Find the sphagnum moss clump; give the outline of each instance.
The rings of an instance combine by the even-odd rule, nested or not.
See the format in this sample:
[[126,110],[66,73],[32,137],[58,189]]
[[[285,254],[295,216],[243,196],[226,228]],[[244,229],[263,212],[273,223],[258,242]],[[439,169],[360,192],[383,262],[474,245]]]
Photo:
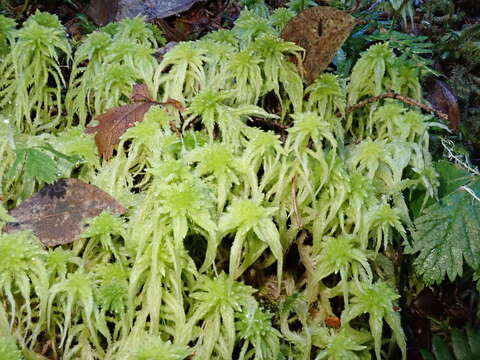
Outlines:
[[[215,32],[198,41],[179,43],[158,62],[152,55],[159,38],[141,19],[123,20],[89,35],[73,48],[56,16],[37,12],[17,30],[13,22],[0,17],[0,92],[3,97],[0,108],[0,162],[0,192],[10,201],[0,206],[0,222],[12,221],[6,210],[45,185],[37,178],[30,178],[21,167],[14,174],[7,171],[24,145],[48,143],[67,155],[79,154],[83,160],[63,169],[63,176],[75,176],[100,187],[129,208],[122,218],[105,213],[87,223],[88,228],[77,242],[46,251],[31,233],[0,234],[0,346],[11,359],[21,359],[19,348],[37,351],[39,339],[51,345],[45,350],[64,359],[287,359],[382,359],[383,344],[395,342],[403,359],[406,355],[405,336],[395,309],[398,298],[393,278],[382,278],[373,264],[377,256],[406,236],[411,223],[404,196],[410,189],[423,190],[424,197],[435,197],[436,177],[428,150],[428,129],[439,125],[417,111],[393,100],[383,100],[341,118],[347,106],[391,90],[420,99],[418,80],[386,44],[374,45],[361,56],[347,80],[327,72],[306,88],[289,57],[301,58],[303,49],[280,38],[278,33],[294,12],[289,9],[277,10],[271,18],[244,10],[233,29]],[[144,83],[157,101],[180,100],[187,107],[183,118],[174,109],[153,106],[142,121],[121,136],[116,155],[107,161],[99,159],[92,136],[82,132],[88,121],[108,108],[126,103],[133,83]],[[284,259],[295,245],[306,274],[293,275]],[[278,101],[279,115],[265,109],[267,99]],[[66,83],[59,67],[71,66],[70,82]],[[339,317],[338,329],[327,324],[332,317]],[[384,321],[391,331],[382,331]],[[313,317],[308,310],[319,309]]]

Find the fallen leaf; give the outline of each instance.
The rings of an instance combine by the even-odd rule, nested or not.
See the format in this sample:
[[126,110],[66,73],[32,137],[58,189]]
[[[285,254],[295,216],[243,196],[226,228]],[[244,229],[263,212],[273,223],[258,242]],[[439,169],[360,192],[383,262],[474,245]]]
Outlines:
[[105,25],[115,19],[119,5],[119,0],[91,0],[84,13],[89,16],[93,21],[97,25],[101,26]]
[[460,111],[457,98],[446,83],[437,79],[430,78],[425,81],[424,88],[427,100],[429,101],[434,109],[448,115],[449,124],[449,128],[453,130],[458,130],[460,123]]
[[107,160],[112,157],[114,147],[119,141],[120,136],[129,128],[133,126],[137,122],[142,121],[145,113],[153,106],[158,103],[150,97],[146,85],[135,85],[132,93],[131,98],[134,103],[109,109],[103,114],[95,118],[100,122],[97,126],[85,128],[87,133],[92,133],[96,132],[95,140],[99,151],[103,158]]
[[328,67],[335,55],[351,32],[357,20],[349,14],[340,10],[326,6],[317,7],[306,9],[288,23],[282,33],[282,39],[293,42],[304,48],[306,52],[303,64],[305,73],[304,76],[307,83],[310,84]]
[[107,210],[115,214],[124,214],[126,209],[107,193],[95,186],[86,183],[78,179],[68,178],[58,180],[53,184],[47,186],[12,210],[8,213],[16,220],[6,224],[4,231],[8,233],[23,230],[31,230],[45,246],[53,246],[70,243],[78,239],[85,227],[85,220],[99,215],[102,211]]
[[115,145],[119,143],[119,139],[124,132],[129,128],[135,125],[135,123],[143,121],[144,115],[153,105],[172,106],[180,112],[185,111],[184,105],[180,102],[174,99],[169,98],[166,102],[157,102],[151,97],[146,85],[142,84],[136,84],[133,88],[131,99],[134,103],[108,109],[105,113],[96,117],[99,123],[97,126],[92,126],[85,129],[86,133],[96,133],[95,140],[100,154],[106,160],[112,157]]
[[148,88],[145,84],[135,84],[133,87],[132,95],[131,96],[131,100],[135,102],[155,102],[155,100],[151,98]]
[[154,103],[142,102],[137,102],[135,103],[110,109],[105,113],[97,117],[97,120],[101,123],[97,126],[85,129],[87,133],[97,132],[95,139],[99,152],[103,158],[107,160],[112,157],[114,147],[119,141],[120,136],[129,128],[133,126],[137,121],[142,121],[144,115]]
[[211,19],[212,13],[206,10],[204,6],[198,6],[191,9],[187,12],[183,14],[174,18],[174,26],[176,30],[181,32],[185,34],[189,38],[197,38],[206,32],[213,29],[218,28],[212,23],[216,20]]
[[151,20],[157,18],[163,18],[174,15],[187,10],[199,0],[152,0],[148,1],[140,0],[91,0],[85,12],[96,24],[102,26],[109,22],[114,20],[118,21],[127,17],[132,18],[138,16],[146,16],[147,20]]
[[118,0],[119,4],[115,19],[117,21],[127,17],[134,17],[140,15],[146,16],[148,20],[156,18],[164,18],[189,10],[198,0],[152,0],[148,1],[142,0]]

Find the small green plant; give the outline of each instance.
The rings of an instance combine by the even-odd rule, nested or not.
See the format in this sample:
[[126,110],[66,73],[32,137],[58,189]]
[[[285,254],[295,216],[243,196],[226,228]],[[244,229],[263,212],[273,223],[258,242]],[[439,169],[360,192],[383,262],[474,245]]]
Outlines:
[[367,347],[366,343],[371,340],[371,336],[368,333],[355,330],[351,327],[345,326],[339,332],[333,329],[319,328],[313,329],[312,336],[313,343],[322,350],[318,354],[314,360],[327,359],[357,359],[370,358],[366,351]]
[[265,3],[264,0],[241,0],[240,3],[241,6],[252,11],[257,15],[261,17],[268,18],[269,12],[268,8]]
[[[38,11],[23,24],[22,28],[12,33],[6,32],[11,39],[11,51],[4,57],[0,67],[2,78],[0,82],[0,109],[11,109],[11,114],[17,128],[27,133],[35,133],[43,129],[53,129],[60,121],[63,109],[62,97],[61,93],[65,86],[65,81],[60,67],[64,61],[68,62],[71,57],[71,46],[62,25],[56,16]],[[48,85],[53,82],[53,86]]]
[[240,351],[239,359],[251,359],[258,360],[275,359],[279,357],[280,353],[280,339],[281,335],[276,329],[271,326],[272,314],[261,309],[256,304],[250,306],[245,310],[238,314],[238,335],[240,339],[244,340],[242,347]]
[[406,358],[406,345],[405,336],[402,328],[399,314],[392,311],[395,305],[395,300],[400,297],[386,284],[382,282],[378,282],[371,285],[366,285],[363,283],[353,287],[352,291],[354,295],[351,306],[345,312],[342,318],[343,322],[348,322],[360,315],[365,313],[369,314],[369,320],[370,330],[374,340],[375,347],[375,352],[377,360],[381,360],[381,349],[383,321],[385,320],[391,329],[395,341],[400,347],[402,354],[402,358]]
[[[185,97],[189,98],[199,92],[199,90],[205,87],[205,71],[202,66],[206,60],[206,56],[202,53],[201,48],[197,47],[193,42],[184,42],[176,46],[166,54],[156,71],[154,81],[156,90],[162,85],[163,91],[163,99],[173,98],[180,101],[184,101]],[[167,75],[164,76],[165,69],[171,67]]]
[[138,334],[138,335],[127,340],[123,346],[123,350],[119,350],[118,354],[116,355],[118,359],[127,360],[180,360],[187,359],[191,352],[188,348],[174,345],[164,341],[154,336],[147,334]]
[[[11,177],[18,176],[14,174],[19,171],[18,168],[24,168],[24,176],[34,179],[40,183],[43,182],[51,184],[62,175],[66,175],[70,173],[72,169],[81,159],[80,157],[76,155],[69,156],[56,151],[50,144],[46,144],[38,148],[18,148],[15,150],[16,158],[7,175]],[[59,168],[60,160],[64,160],[66,163],[64,168]]]
[[87,117],[100,114],[108,108],[123,104],[129,98],[132,86],[138,81],[143,81],[153,90],[153,74],[157,63],[152,53],[157,45],[157,39],[164,41],[154,30],[139,17],[132,19],[125,19],[117,23],[110,24],[104,28],[90,34],[85,38],[75,52],[68,90],[65,100],[68,111],[68,127],[76,120],[80,126],[85,126]]
[[411,0],[381,0],[375,5],[380,5],[380,7],[392,13],[393,17],[393,22],[397,21],[397,18],[401,17],[405,25],[407,25],[409,19],[413,27],[414,26],[413,21],[415,1]]
[[[271,207],[266,207],[262,206],[262,198],[255,199],[233,199],[231,205],[224,216],[219,219],[219,229],[224,235],[232,232],[236,233],[231,252],[229,269],[229,273],[235,278],[241,275],[243,271],[256,261],[264,249],[268,246],[272,252],[278,263],[277,270],[278,281],[281,282],[283,268],[283,252],[278,231],[273,221],[272,216],[276,209]],[[241,254],[244,253],[245,260],[241,263]],[[258,240],[266,244],[262,246],[258,244]],[[245,249],[255,249],[255,251],[245,251]]]
[[272,13],[269,19],[270,20],[270,24],[274,27],[274,29],[280,33],[285,27],[291,19],[295,16],[295,12],[287,8],[276,8]]
[[435,48],[436,51],[440,56],[443,61],[454,61],[467,64],[470,70],[479,64],[477,60],[480,50],[479,44],[480,34],[480,27],[477,23],[473,25],[465,26],[461,31],[452,31],[444,35]]
[[317,6],[316,2],[312,0],[289,0],[288,5],[289,9],[297,14],[310,7],[312,7]]
[[13,39],[13,32],[17,23],[13,20],[0,14],[0,57],[2,58],[10,51],[10,46],[14,40]]
[[232,358],[235,343],[236,331],[235,315],[248,310],[249,306],[254,306],[256,300],[252,297],[253,289],[235,281],[230,277],[222,273],[219,277],[213,279],[206,277],[200,278],[192,294],[192,298],[197,300],[196,304],[191,308],[193,312],[190,318],[191,326],[202,320],[203,325],[196,344],[196,358],[204,360],[209,359],[215,355],[222,359],[228,359]]
[[37,240],[31,232],[18,232],[13,234],[2,234],[0,244],[0,255],[3,259],[0,268],[0,285],[2,293],[10,309],[9,313],[10,328],[15,324],[25,335],[30,334],[33,345],[44,326],[47,314],[47,300],[49,288],[49,278],[45,263],[46,252],[41,247]]
[[367,37],[368,40],[375,41],[381,41],[388,42],[391,47],[395,49],[401,54],[400,59],[413,62],[410,68],[419,68],[421,76],[431,73],[436,75],[436,72],[430,68],[432,64],[432,60],[430,58],[433,52],[433,43],[429,42],[427,36],[416,36],[396,31],[383,32],[379,31]]

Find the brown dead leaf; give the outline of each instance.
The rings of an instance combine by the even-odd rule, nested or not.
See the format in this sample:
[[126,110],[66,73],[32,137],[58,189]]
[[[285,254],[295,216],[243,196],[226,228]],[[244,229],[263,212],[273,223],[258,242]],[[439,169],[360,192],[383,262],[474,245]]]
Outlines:
[[109,109],[103,114],[95,118],[99,121],[99,125],[92,127],[88,127],[85,131],[88,133],[96,133],[95,139],[99,152],[103,158],[107,160],[112,157],[114,147],[119,141],[120,136],[129,128],[133,126],[137,122],[142,121],[145,113],[153,106],[158,103],[151,98],[146,86],[138,84],[134,86],[131,98],[134,103]]
[[114,147],[119,141],[120,136],[129,128],[133,126],[137,121],[142,121],[144,115],[154,103],[150,102],[135,102],[135,103],[109,109],[107,112],[97,117],[99,125],[85,129],[87,133],[97,132],[95,139],[99,152],[103,158],[107,160],[112,157]]
[[349,14],[340,10],[326,6],[321,6],[305,10],[289,22],[282,33],[282,39],[293,42],[305,49],[306,53],[303,65],[305,72],[305,79],[308,84],[312,83],[327,67],[331,62],[337,52],[349,35],[357,20]]
[[460,123],[460,111],[457,98],[456,97],[446,83],[440,80],[432,78],[426,80],[424,88],[427,100],[429,101],[434,109],[448,115],[449,128],[453,130],[458,130]]
[[86,183],[78,179],[68,178],[58,180],[53,184],[47,186],[12,210],[8,213],[17,221],[7,223],[4,230],[8,233],[22,230],[32,230],[45,246],[53,246],[70,243],[78,239],[84,229],[85,220],[99,215],[102,211],[107,210],[116,214],[124,214],[126,209],[107,193],[95,186]]
[[172,106],[180,112],[186,111],[184,105],[177,100],[169,98],[166,102],[157,102],[152,98],[146,85],[142,84],[137,84],[133,87],[131,99],[134,103],[109,109],[103,114],[96,117],[99,122],[98,126],[87,127],[85,130],[86,133],[96,133],[95,140],[100,154],[106,160],[112,157],[115,145],[119,143],[119,139],[127,129],[135,125],[135,123],[143,121],[144,115],[153,105]]
[[148,88],[145,84],[135,84],[132,91],[131,100],[134,102],[154,102],[155,104],[155,100],[151,98]]
[[117,13],[119,5],[119,0],[92,0],[86,8],[85,13],[93,20],[96,25],[102,26],[106,24],[114,19]]

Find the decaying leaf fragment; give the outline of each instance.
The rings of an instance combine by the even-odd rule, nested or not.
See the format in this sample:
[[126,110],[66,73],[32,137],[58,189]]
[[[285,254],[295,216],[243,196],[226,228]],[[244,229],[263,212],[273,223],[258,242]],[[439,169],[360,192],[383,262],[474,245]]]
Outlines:
[[151,0],[147,1],[141,0],[91,0],[86,10],[87,15],[91,17],[94,22],[98,25],[104,25],[113,20],[118,21],[126,17],[133,18],[137,16],[146,16],[148,20],[159,18],[163,18],[174,15],[187,10],[199,0]]
[[12,210],[8,213],[16,220],[6,224],[4,231],[8,233],[23,230],[31,230],[45,246],[53,246],[70,243],[78,239],[84,228],[85,220],[99,215],[102,211],[107,210],[116,214],[124,214],[126,209],[107,193],[95,186],[86,183],[78,179],[68,178],[58,180],[53,184],[47,186]]
[[446,83],[438,79],[429,78],[425,83],[425,91],[427,100],[431,103],[433,108],[446,114],[448,114],[449,126],[450,130],[458,130],[460,123],[460,118],[461,118],[459,105],[456,97],[452,91]]
[[302,47],[306,50],[305,59],[303,65],[305,73],[305,81],[309,84],[313,82],[327,67],[330,63],[339,49],[347,38],[355,25],[356,19],[349,14],[340,10],[326,6],[321,6],[307,9],[291,20],[282,32],[282,39],[293,42]]
[[133,88],[131,99],[133,103],[108,109],[105,113],[96,118],[99,122],[98,126],[88,127],[85,131],[88,133],[96,133],[95,139],[99,152],[103,158],[107,160],[112,157],[115,144],[119,144],[119,139],[124,132],[129,128],[135,125],[135,123],[143,120],[145,113],[149,110],[151,106],[156,105],[171,106],[180,112],[185,110],[182,103],[173,99],[169,99],[165,102],[158,102],[150,96],[147,86],[143,84],[136,84]]

